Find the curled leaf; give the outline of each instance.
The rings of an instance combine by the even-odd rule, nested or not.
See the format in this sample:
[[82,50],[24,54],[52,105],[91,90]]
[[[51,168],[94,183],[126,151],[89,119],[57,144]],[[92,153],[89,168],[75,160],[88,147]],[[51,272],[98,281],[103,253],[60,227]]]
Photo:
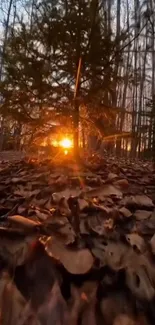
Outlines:
[[36,228],[36,227],[41,225],[41,223],[40,222],[36,222],[32,220],[19,215],[15,215],[13,216],[9,216],[8,219],[10,223],[15,224],[20,226],[20,228],[28,229],[32,229]]

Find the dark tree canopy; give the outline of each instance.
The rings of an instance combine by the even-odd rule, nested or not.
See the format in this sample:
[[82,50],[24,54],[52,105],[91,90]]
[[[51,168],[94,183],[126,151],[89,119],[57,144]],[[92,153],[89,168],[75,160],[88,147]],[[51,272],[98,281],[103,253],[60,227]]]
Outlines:
[[77,70],[79,59],[82,58],[81,76],[78,95],[78,103],[80,107],[84,106],[87,113],[87,120],[93,119],[96,126],[100,123],[97,122],[102,118],[105,126],[111,124],[111,117],[114,123],[116,113],[111,107],[115,97],[116,84],[121,82],[121,78],[116,73],[115,62],[120,63],[122,59],[122,53],[118,49],[118,42],[125,39],[124,33],[118,37],[114,36],[108,26],[104,13],[102,2],[97,0],[87,1],[76,0],[72,1],[58,0],[53,1],[49,0],[43,0],[34,6],[30,25],[21,20],[12,28],[10,27],[8,40],[6,50],[4,56],[4,63],[5,75],[0,87],[3,103],[1,107],[1,111],[3,115],[9,115],[16,120],[37,125],[43,124],[51,119],[60,118],[66,118],[71,121],[74,114],[73,97]]

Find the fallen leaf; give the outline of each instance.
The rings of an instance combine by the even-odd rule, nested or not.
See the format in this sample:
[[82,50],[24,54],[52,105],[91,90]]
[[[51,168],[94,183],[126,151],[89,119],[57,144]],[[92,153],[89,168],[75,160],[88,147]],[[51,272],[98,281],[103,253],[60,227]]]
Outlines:
[[81,211],[82,211],[89,206],[89,203],[85,200],[81,198],[78,198],[78,202],[80,210]]
[[56,185],[62,186],[67,184],[68,178],[68,177],[64,175],[60,175],[62,176],[59,176],[57,180],[55,182]]
[[24,264],[29,257],[29,256],[34,245],[37,241],[37,235],[34,235],[30,236],[24,236],[20,238],[10,239],[3,236],[3,238],[1,235],[0,242],[0,256],[10,265],[14,266],[18,266]]
[[40,221],[40,222],[44,222],[49,218],[50,214],[49,212],[48,214],[48,211],[42,209],[36,208],[35,208],[34,212],[32,213],[36,215],[37,219],[41,220]]
[[119,177],[118,176],[118,175],[113,173],[109,173],[108,176],[108,180],[113,180]]
[[19,215],[15,215],[13,216],[9,216],[8,219],[11,224],[16,224],[20,226],[21,228],[26,229],[33,229],[40,226],[41,224],[40,222],[36,222],[27,218],[23,217]]
[[121,188],[119,189],[124,190],[128,189],[129,185],[129,183],[127,179],[121,179],[114,182],[114,184],[115,186]]
[[120,314],[122,315],[118,315],[115,319],[113,323],[113,325],[137,325],[137,323],[133,318],[132,320],[131,316],[124,314]]
[[92,301],[88,303],[88,306],[86,306],[81,316],[82,320],[81,321],[81,325],[88,325],[86,324],[93,325],[97,325],[96,314],[96,296]]
[[124,207],[120,208],[122,209],[119,209],[120,214],[121,214],[126,218],[130,218],[132,215],[131,211]]
[[97,254],[96,257],[98,257],[100,259],[101,263],[101,265],[107,265],[112,269],[117,271],[125,267],[126,267],[127,263],[128,263],[127,259],[129,255],[130,249],[125,245],[123,243],[111,241],[110,240],[94,239],[93,242],[94,248],[93,246],[92,252],[94,255]]
[[150,242],[151,249],[153,254],[155,254],[155,234],[154,234],[151,239]]
[[70,199],[68,198],[73,197],[78,197],[81,193],[81,189],[79,188],[68,188],[63,191],[54,193],[53,192],[52,196],[55,203],[58,203],[61,199],[62,198]]
[[73,274],[84,274],[88,272],[92,267],[94,262],[94,260],[89,250],[87,249],[79,249],[74,250],[64,245],[54,237],[52,237],[47,240],[45,247],[46,251],[47,251],[48,255],[60,261],[64,266],[67,270],[69,272]]
[[87,299],[82,299],[82,294],[80,289],[76,287],[72,284],[71,287],[71,302],[69,307],[70,311],[69,320],[70,318],[69,325],[77,325],[79,317],[83,308],[87,302]]
[[52,234],[50,233],[54,231],[58,234],[63,238],[63,242],[66,244],[69,244],[74,242],[76,235],[71,224],[66,217],[60,216],[59,215],[56,217],[52,216],[48,218],[44,224],[44,229],[46,229],[47,233]]
[[136,196],[132,196],[124,198],[123,202],[125,206],[130,207],[135,207],[142,208],[140,207],[153,208],[154,206],[154,205],[152,201],[148,196],[144,195],[134,195]]
[[151,279],[150,275],[147,270],[145,265],[139,265],[136,269],[133,264],[133,266],[127,268],[126,271],[126,282],[128,286],[132,292],[137,298],[142,299],[146,299],[146,301],[151,301],[155,295],[155,291],[152,279]]
[[100,187],[89,191],[85,193],[85,196],[89,198],[92,197],[92,198],[94,197],[98,197],[111,196],[111,195],[121,198],[122,196],[122,192],[114,186],[110,184],[106,184]]
[[52,289],[45,302],[40,307],[37,312],[37,316],[40,322],[40,324],[53,325],[68,325],[69,323],[69,312],[67,308],[67,304],[66,303],[62,296],[59,285],[57,282],[55,282]]
[[95,297],[96,299],[97,288],[98,286],[98,282],[96,281],[87,281],[83,283],[82,287],[80,287],[80,291],[81,291],[83,295],[84,293],[87,298],[87,300],[86,298],[87,302],[90,302],[94,300]]
[[84,218],[80,220],[80,233],[83,234],[88,234],[89,236],[90,233],[88,228],[88,224],[86,219]]
[[146,251],[147,247],[145,242],[143,238],[137,234],[127,234],[126,237],[126,239],[131,246],[132,247],[135,249],[137,249],[139,252],[144,253]]
[[138,221],[147,219],[151,216],[152,212],[151,211],[141,210],[136,210],[134,214],[134,216]]
[[65,199],[64,197],[60,199],[58,206],[59,210],[61,215],[68,216],[72,215],[71,214],[71,212],[67,201],[66,198]]
[[14,194],[18,196],[20,196],[26,198],[30,198],[30,197],[38,195],[40,192],[40,191],[41,190],[37,189],[33,191],[27,190],[23,188],[19,188],[21,189],[15,191]]
[[23,316],[23,314],[25,310],[26,305],[26,301],[13,282],[7,273],[5,273],[5,272],[1,274],[0,279],[0,299],[1,319],[1,324],[4,325],[10,325],[19,324]]
[[[105,323],[108,325],[114,324],[115,320],[121,315],[119,314],[130,314],[132,313],[132,309],[131,305],[128,301],[126,296],[125,293],[117,292],[112,295],[111,293],[110,295],[102,299],[100,305],[101,312],[103,316],[104,323]],[[125,324],[120,324],[123,325],[127,325]]]

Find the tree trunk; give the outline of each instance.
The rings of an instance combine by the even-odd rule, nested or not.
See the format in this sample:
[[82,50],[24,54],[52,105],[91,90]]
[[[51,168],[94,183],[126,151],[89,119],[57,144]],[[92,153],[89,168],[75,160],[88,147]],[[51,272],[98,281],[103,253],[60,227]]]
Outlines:
[[143,59],[143,62],[140,62],[140,69],[142,70],[141,75],[140,85],[139,98],[139,103],[138,120],[138,124],[139,142],[139,146],[138,148],[139,156],[140,158],[141,150],[141,146],[142,136],[141,132],[142,120],[142,113],[143,107],[142,109],[143,101],[143,93],[144,89],[145,75],[146,68],[147,52],[147,43],[148,29],[146,25],[145,45],[145,51]]
[[132,124],[132,143],[131,154],[134,159],[137,155],[137,144],[138,140],[137,127],[137,121],[138,95],[138,78],[137,74],[138,70],[138,39],[136,36],[138,34],[140,26],[139,27],[140,18],[138,12],[139,14],[139,0],[134,0],[134,11],[135,27],[135,37],[136,37],[134,41],[134,80],[133,99],[133,105]]
[[[1,60],[0,65],[0,82],[2,79],[3,69],[4,57],[7,41],[8,32],[9,26],[9,22],[10,18],[11,10],[13,4],[13,0],[10,0],[9,5],[7,16],[6,25],[4,33],[4,40],[3,44]],[[1,117],[1,124],[0,129],[1,127],[0,138],[0,152],[3,148],[4,134],[4,119],[5,118]]]
[[153,155],[154,169],[155,167],[155,21],[154,23],[155,15],[155,8],[154,1],[152,0],[150,0],[150,4],[151,12],[153,12],[153,17],[151,22],[152,32],[151,44],[152,50],[152,103],[153,101],[152,110],[152,118],[150,122],[150,125],[152,122],[152,151]]
[[80,158],[79,157],[79,102],[77,98],[75,98],[74,101],[74,114],[73,118],[74,128],[74,154],[76,159]]

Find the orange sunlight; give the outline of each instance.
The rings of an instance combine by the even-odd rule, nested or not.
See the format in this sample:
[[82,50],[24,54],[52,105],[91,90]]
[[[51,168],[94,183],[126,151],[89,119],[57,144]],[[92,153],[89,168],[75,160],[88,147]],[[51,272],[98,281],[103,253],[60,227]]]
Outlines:
[[64,149],[68,149],[73,147],[73,141],[72,140],[68,138],[66,138],[62,139],[59,143],[59,146],[63,147]]

